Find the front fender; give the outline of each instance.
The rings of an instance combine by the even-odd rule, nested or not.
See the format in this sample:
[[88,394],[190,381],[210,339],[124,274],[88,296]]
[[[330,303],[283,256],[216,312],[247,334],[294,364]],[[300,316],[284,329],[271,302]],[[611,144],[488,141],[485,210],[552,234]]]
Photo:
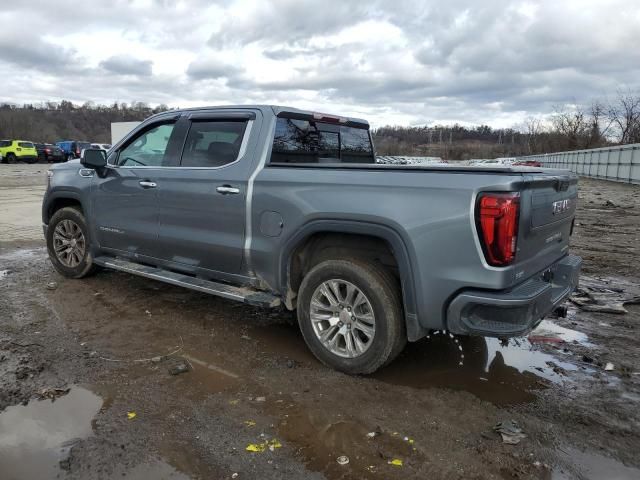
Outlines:
[[42,221],[45,225],[49,223],[49,220],[54,211],[58,209],[54,207],[58,203],[65,203],[60,200],[68,201],[69,200],[79,203],[86,215],[87,210],[86,209],[81,192],[71,189],[50,189],[45,194],[43,198],[42,209]]

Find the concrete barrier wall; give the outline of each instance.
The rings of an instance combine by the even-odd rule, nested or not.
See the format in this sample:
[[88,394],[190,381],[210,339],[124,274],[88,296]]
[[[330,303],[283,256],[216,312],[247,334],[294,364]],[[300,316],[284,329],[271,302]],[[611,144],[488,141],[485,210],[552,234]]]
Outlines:
[[629,145],[583,150],[519,157],[518,160],[538,160],[546,167],[568,169],[580,175],[591,177],[636,184],[640,184],[640,144],[629,144]]

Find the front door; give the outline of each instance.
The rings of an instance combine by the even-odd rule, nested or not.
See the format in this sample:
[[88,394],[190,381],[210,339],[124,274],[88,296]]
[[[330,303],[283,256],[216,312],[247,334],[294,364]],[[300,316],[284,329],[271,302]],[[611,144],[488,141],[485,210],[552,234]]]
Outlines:
[[169,147],[174,143],[180,129],[176,127],[176,120],[173,118],[151,124],[135,135],[120,148],[110,155],[108,169],[103,177],[95,175],[92,196],[92,216],[95,220],[95,234],[100,247],[111,250],[115,253],[124,252],[133,257],[140,255],[149,256],[157,255],[158,224],[157,189],[157,180],[163,170],[177,161],[177,150]]
[[158,175],[159,241],[161,258],[176,264],[186,271],[202,274],[209,272],[212,277],[223,277],[227,274],[241,274],[245,233],[246,194],[253,149],[248,145],[252,127],[255,131],[255,113],[220,113],[209,115],[200,113],[189,119],[189,128],[178,168],[167,169]]

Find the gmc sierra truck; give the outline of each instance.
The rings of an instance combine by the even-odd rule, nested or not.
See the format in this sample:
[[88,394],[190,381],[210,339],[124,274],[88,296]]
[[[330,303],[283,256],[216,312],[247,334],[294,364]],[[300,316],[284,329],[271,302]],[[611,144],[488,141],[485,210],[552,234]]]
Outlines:
[[135,274],[257,306],[297,310],[298,323],[308,347],[321,362],[348,374],[372,373],[397,356],[408,341],[416,341],[433,330],[446,330],[455,334],[503,337],[524,335],[564,302],[577,285],[582,258],[568,253],[577,199],[577,176],[568,171],[526,167],[480,167],[377,164],[367,121],[274,106],[225,106],[165,112],[148,118],[108,151],[87,149],[82,159],[58,165],[48,171],[48,187],[43,201],[42,220],[50,259],[58,273],[71,278],[81,278],[102,267]]

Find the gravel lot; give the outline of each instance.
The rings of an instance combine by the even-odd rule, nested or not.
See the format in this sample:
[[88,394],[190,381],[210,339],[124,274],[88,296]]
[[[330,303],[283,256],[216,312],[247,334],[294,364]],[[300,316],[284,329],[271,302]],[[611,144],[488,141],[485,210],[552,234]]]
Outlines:
[[[0,375],[0,470],[3,479],[42,478],[223,479],[310,479],[538,478],[640,478],[640,359],[638,341],[640,306],[626,304],[627,314],[588,312],[571,305],[568,319],[548,319],[529,338],[513,339],[505,346],[494,340],[462,339],[463,359],[453,338],[439,334],[410,345],[398,360],[372,377],[349,377],[324,368],[308,352],[290,314],[262,310],[109,270],[80,281],[63,279],[49,265],[41,233],[39,208],[47,171],[44,165],[0,165]],[[584,274],[626,291],[639,286],[640,187],[581,178],[579,211],[572,250],[585,258]],[[515,419],[526,435],[517,445],[506,445],[492,428],[496,423]],[[169,372],[185,364],[189,371],[176,375]],[[343,455],[350,459],[345,466],[336,461]]]

